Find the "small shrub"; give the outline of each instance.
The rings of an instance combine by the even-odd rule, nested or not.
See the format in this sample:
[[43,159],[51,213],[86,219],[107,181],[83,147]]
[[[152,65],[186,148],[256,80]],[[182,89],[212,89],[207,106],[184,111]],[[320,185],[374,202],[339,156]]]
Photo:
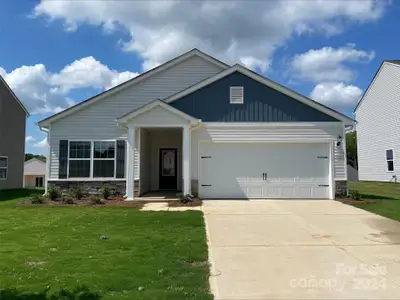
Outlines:
[[43,196],[39,194],[34,194],[29,197],[29,202],[32,204],[43,204],[45,202],[46,198]]
[[90,204],[96,205],[100,204],[104,204],[104,202],[102,198],[98,196],[93,195],[93,196],[90,197]]
[[107,186],[102,186],[101,191],[101,193],[103,197],[103,199],[108,200],[111,195],[113,191],[113,189],[111,187]]
[[72,204],[76,203],[74,201],[74,197],[71,195],[64,195],[62,199],[62,202],[66,204]]
[[185,194],[182,193],[178,194],[178,196],[180,200],[180,202],[185,203],[187,203],[193,201],[193,195],[189,194],[183,195]]
[[84,196],[85,198],[86,192],[83,188],[83,187],[79,185],[77,186],[71,190],[72,196],[78,200],[81,200]]
[[361,194],[358,190],[352,189],[353,190],[349,190],[348,195],[350,199],[355,200],[361,200]]
[[48,189],[48,195],[49,199],[54,201],[55,200],[59,199],[60,198],[62,194],[60,189],[57,187],[53,187]]

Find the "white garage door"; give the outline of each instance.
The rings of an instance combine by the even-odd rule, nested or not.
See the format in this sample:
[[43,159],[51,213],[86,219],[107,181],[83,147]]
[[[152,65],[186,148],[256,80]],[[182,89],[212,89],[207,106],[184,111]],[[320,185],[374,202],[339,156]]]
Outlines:
[[314,143],[300,144],[284,143],[278,144],[272,143],[200,143],[200,170],[199,191],[200,197],[207,198],[315,198],[320,199],[329,197],[329,145],[325,143]]

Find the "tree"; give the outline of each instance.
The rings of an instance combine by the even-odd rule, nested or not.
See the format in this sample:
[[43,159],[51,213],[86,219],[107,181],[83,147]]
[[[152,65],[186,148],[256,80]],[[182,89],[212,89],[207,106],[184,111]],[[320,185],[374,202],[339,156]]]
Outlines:
[[357,150],[357,136],[356,131],[354,131],[346,134],[346,141],[347,159],[347,163],[356,169],[358,169]]
[[33,158],[36,158],[41,160],[44,161],[46,160],[46,157],[43,155],[38,155],[30,153],[25,153],[25,161],[27,161]]

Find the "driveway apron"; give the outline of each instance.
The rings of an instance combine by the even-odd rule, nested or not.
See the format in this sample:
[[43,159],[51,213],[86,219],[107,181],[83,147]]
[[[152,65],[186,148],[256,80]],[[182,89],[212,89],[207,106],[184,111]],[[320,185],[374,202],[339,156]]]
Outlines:
[[210,286],[216,300],[229,299],[245,300],[252,299],[400,299],[400,223],[336,201],[328,200],[263,200],[245,201],[210,200],[202,202],[208,238],[211,269]]

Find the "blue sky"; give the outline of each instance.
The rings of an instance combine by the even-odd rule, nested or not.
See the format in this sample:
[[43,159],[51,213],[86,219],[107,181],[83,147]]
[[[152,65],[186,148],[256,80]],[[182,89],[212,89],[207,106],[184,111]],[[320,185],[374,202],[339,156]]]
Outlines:
[[349,115],[384,59],[399,59],[400,41],[398,37],[400,4],[394,1],[279,1],[228,1],[216,2],[200,1],[179,3],[162,1],[44,1],[21,0],[17,1],[0,1],[0,73],[32,114],[27,123],[27,133],[26,152],[44,153],[46,149],[45,134],[34,124],[42,119],[152,68],[195,47],[230,64],[240,63],[286,86]]

